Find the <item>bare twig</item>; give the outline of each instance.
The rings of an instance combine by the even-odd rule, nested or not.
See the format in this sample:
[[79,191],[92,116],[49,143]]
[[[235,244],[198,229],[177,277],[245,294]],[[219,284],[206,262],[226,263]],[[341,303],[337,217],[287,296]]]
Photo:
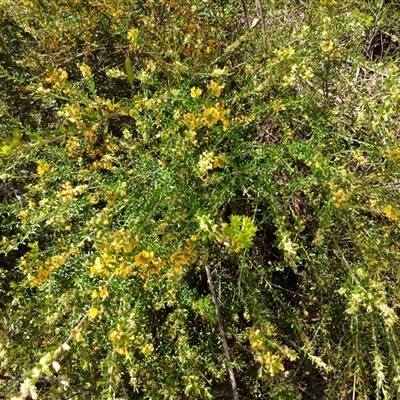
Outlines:
[[210,290],[215,309],[218,322],[218,326],[220,335],[222,342],[226,360],[225,364],[228,371],[229,377],[230,378],[233,395],[233,399],[238,400],[239,398],[237,386],[235,377],[234,372],[230,365],[231,361],[227,340],[225,332],[222,321],[219,305],[214,286],[210,269],[211,268],[206,264],[205,268],[207,276],[208,285]]
[[262,5],[261,0],[256,0],[257,8],[258,8],[259,16],[261,20],[261,24],[263,36],[263,38],[264,52],[266,49],[266,24]]
[[245,0],[241,0],[242,5],[245,18],[246,24],[248,29],[250,29],[250,27],[248,15],[247,8],[245,2]]

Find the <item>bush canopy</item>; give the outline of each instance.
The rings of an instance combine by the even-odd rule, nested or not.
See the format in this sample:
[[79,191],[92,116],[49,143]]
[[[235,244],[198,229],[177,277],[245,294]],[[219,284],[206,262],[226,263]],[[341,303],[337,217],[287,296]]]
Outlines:
[[0,393],[11,399],[356,399],[395,399],[400,390],[399,284],[400,276],[400,55],[399,7],[396,1],[198,0],[0,0]]

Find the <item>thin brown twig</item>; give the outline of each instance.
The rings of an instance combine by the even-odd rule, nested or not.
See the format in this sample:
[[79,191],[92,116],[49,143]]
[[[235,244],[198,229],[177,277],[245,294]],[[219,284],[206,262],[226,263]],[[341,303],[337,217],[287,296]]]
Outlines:
[[250,25],[248,16],[247,9],[245,2],[245,0],[241,0],[242,5],[245,18],[246,24],[248,29],[250,29]]
[[206,265],[205,268],[207,276],[208,285],[210,290],[215,309],[218,322],[218,326],[221,338],[226,359],[225,363],[229,376],[231,384],[233,395],[233,400],[238,400],[239,396],[238,392],[237,385],[233,369],[231,368],[230,363],[232,362],[231,357],[229,352],[229,348],[222,320],[218,301],[215,290],[209,265]]
[[263,36],[263,38],[264,52],[266,49],[266,24],[262,5],[261,0],[256,0],[257,8],[258,8],[259,16],[261,20],[261,24]]

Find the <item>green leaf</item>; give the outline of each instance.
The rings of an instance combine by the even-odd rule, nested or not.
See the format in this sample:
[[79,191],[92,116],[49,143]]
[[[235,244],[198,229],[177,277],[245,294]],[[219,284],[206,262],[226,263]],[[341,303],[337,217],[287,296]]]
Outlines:
[[32,376],[32,371],[30,370],[28,371],[27,371],[22,374],[21,373],[21,377],[26,378],[31,378]]
[[7,156],[12,154],[12,148],[8,145],[5,145],[1,146],[0,150],[2,154]]
[[131,61],[129,57],[127,57],[125,61],[125,67],[127,75],[128,81],[131,85],[133,84],[134,76],[132,65]]
[[234,230],[238,230],[240,229],[241,221],[241,217],[237,215],[232,215],[231,218],[231,224],[230,224]]

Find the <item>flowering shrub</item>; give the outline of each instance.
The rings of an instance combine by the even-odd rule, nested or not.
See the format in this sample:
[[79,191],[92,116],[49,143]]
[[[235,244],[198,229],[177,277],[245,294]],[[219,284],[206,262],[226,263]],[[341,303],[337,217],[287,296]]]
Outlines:
[[0,358],[2,391],[7,398],[190,399],[222,399],[234,397],[257,399],[344,398],[394,398],[400,389],[399,319],[400,137],[400,88],[398,10],[393,2],[332,1],[220,2],[185,0],[136,2],[111,0],[97,1],[0,1],[1,22],[0,101]]

